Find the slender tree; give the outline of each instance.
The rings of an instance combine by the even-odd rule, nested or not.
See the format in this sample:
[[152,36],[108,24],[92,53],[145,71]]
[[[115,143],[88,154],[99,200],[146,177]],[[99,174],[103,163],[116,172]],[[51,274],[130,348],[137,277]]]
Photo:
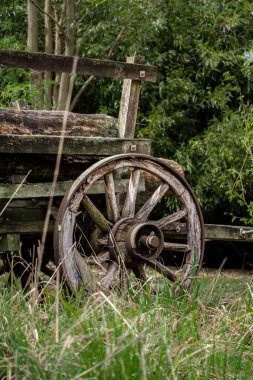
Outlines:
[[31,52],[35,52],[38,51],[38,5],[37,0],[28,0],[27,5],[28,24],[27,43],[27,50]]
[[[27,35],[27,50],[30,52],[38,52],[38,4],[37,0],[28,0],[27,7],[28,30]],[[33,108],[41,108],[43,104],[42,89],[42,77],[41,73],[33,72],[30,76],[30,83],[32,88],[36,89],[37,94],[33,99]]]
[[[55,30],[53,31],[55,32],[54,39],[54,54],[59,55],[62,53],[62,45],[63,25],[63,21],[65,13],[65,3],[64,1],[60,10],[57,3],[55,1],[53,5],[54,11],[54,17],[55,21],[54,26]],[[59,92],[59,86],[61,78],[61,74],[60,73],[56,73],[54,82],[53,91],[53,98],[52,100],[53,104],[53,108],[57,108]]]
[[[66,25],[65,52],[65,56],[72,56],[74,55],[75,47],[74,28],[75,14],[75,1],[73,0],[65,0],[66,14]],[[57,108],[60,109],[64,109],[68,94],[69,88],[70,79],[70,75],[66,73],[62,73],[61,78],[59,92],[58,100],[58,104]]]
[[[45,0],[45,10],[44,14],[45,30],[45,53],[52,54],[53,52],[53,29],[52,20],[50,16],[52,13],[52,1],[50,0]],[[48,71],[46,71],[44,77],[45,87],[44,102],[45,108],[51,109],[52,105],[52,83],[51,85],[52,77],[52,72]]]

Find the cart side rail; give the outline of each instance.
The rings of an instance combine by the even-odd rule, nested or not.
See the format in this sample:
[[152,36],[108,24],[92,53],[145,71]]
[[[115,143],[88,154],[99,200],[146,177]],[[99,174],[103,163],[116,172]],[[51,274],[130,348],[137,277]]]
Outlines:
[[143,81],[149,81],[154,82],[156,79],[157,71],[157,67],[143,64],[106,60],[91,59],[79,57],[56,55],[40,53],[35,53],[20,51],[0,50],[0,65],[11,67],[15,67],[35,70],[36,71],[49,71],[71,73],[74,64],[74,60],[77,60],[75,72],[79,74],[118,78],[121,79],[129,79]]
[[135,133],[135,129],[139,100],[141,82],[155,82],[157,74],[157,67],[143,64],[143,57],[138,56],[132,57],[128,57],[127,62],[105,60],[91,59],[79,57],[45,54],[46,53],[35,53],[20,51],[0,50],[0,66],[15,67],[29,69],[37,71],[42,71],[63,72],[71,74],[81,74],[93,76],[111,77],[124,80],[123,84],[118,121],[118,134],[120,138],[133,138]]

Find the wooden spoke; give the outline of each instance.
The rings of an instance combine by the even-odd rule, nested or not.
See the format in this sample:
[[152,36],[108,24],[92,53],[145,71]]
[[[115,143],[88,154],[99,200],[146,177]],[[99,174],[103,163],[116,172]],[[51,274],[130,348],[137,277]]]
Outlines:
[[110,255],[109,251],[105,251],[107,252],[102,252],[98,255],[93,255],[85,257],[85,262],[88,264],[95,264],[101,266],[101,264],[105,263],[106,261],[110,260]]
[[78,267],[79,273],[80,276],[81,274],[82,282],[86,284],[86,287],[89,283],[89,287],[92,287],[92,278],[90,269],[89,265],[88,265],[80,254],[76,247],[74,247],[72,253],[73,251],[73,256],[75,260]]
[[[105,189],[105,199],[106,207],[107,217],[109,221],[113,221],[113,217],[110,204],[108,195]],[[105,184],[104,182],[104,186],[105,188]]]
[[148,217],[149,215],[157,204],[162,198],[168,190],[169,189],[169,185],[164,183],[160,185],[149,199],[137,213],[136,215],[136,219],[143,221],[145,221]]
[[168,268],[156,260],[146,260],[147,264],[152,268],[166,277],[171,281],[174,282],[177,280],[177,275],[172,271]]
[[135,211],[135,207],[136,199],[138,191],[138,187],[140,178],[140,174],[141,170],[136,169],[132,171],[130,176],[128,189],[126,197],[124,206],[122,212],[122,216],[125,217],[134,217]]
[[110,225],[109,223],[104,216],[93,203],[89,198],[87,195],[84,195],[82,202],[83,205],[87,212],[99,229],[105,232],[109,232],[110,230]]
[[104,236],[106,237],[97,238],[97,244],[100,245],[108,246],[109,242],[109,238],[108,236]]
[[178,252],[190,252],[191,250],[190,246],[186,244],[174,243],[172,243],[164,242],[164,249],[166,250],[170,250]]
[[146,282],[147,280],[144,268],[144,265],[143,264],[139,264],[136,266],[132,267],[132,270],[137,279],[142,280],[140,281]]
[[124,266],[121,266],[119,274],[120,285],[120,289],[124,292],[127,290],[128,286],[128,279],[130,272],[131,271]]
[[114,182],[113,173],[109,173],[104,176],[105,188],[106,197],[107,197],[111,210],[112,217],[114,222],[116,222],[119,218],[119,212],[117,204],[116,196],[115,191],[115,187]]
[[112,287],[112,283],[116,275],[117,276],[119,272],[119,267],[117,263],[116,262],[112,262],[109,266],[109,267],[105,276],[101,281],[101,287],[104,289],[108,290]]
[[145,286],[146,290],[148,287],[150,294],[156,294],[156,290],[149,282],[146,276],[145,270],[144,269],[144,265],[140,263],[136,266],[132,268],[134,274],[139,281],[142,282],[142,285]]
[[183,209],[176,212],[171,215],[165,217],[156,222],[155,223],[157,227],[162,228],[160,229],[166,228],[167,225],[171,224],[180,220],[184,217],[187,216],[187,210],[185,209]]

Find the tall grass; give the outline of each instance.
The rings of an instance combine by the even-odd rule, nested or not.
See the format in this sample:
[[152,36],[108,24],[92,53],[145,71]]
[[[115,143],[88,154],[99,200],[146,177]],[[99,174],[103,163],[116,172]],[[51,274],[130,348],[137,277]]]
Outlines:
[[45,294],[43,301],[38,300],[36,290],[24,294],[16,281],[10,287],[2,278],[0,284],[1,297],[0,302],[0,377],[5,379],[170,379],[252,379],[253,361],[253,284],[250,277],[240,278],[230,278],[222,275],[214,279],[203,275],[195,282],[190,293],[175,297],[168,282],[163,283],[159,294],[128,292],[123,298],[115,294],[107,295],[97,292],[86,301],[82,292],[74,299],[61,292],[58,301],[52,289]]

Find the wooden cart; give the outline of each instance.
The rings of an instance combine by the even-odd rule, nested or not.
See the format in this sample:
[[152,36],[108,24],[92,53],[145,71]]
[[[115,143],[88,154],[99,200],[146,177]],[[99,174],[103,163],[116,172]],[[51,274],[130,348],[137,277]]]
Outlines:
[[[50,262],[54,260],[55,268],[60,270],[61,277],[72,291],[85,286],[87,294],[99,289],[108,290],[116,287],[122,289],[126,287],[129,279],[143,285],[157,272],[176,284],[175,288],[188,288],[192,279],[200,268],[204,247],[204,227],[199,205],[189,185],[175,168],[176,164],[150,156],[151,145],[149,140],[134,138],[134,134],[141,81],[156,81],[156,68],[138,62],[138,58],[131,58],[127,63],[9,51],[0,51],[0,64],[10,67],[19,67],[40,71],[50,70],[99,76],[107,76],[124,80],[120,110],[118,119],[103,115],[81,115],[52,111],[0,110],[0,250],[3,263],[1,273],[12,270],[21,276],[24,285],[35,269],[51,275]],[[171,210],[164,213],[162,209]]]

